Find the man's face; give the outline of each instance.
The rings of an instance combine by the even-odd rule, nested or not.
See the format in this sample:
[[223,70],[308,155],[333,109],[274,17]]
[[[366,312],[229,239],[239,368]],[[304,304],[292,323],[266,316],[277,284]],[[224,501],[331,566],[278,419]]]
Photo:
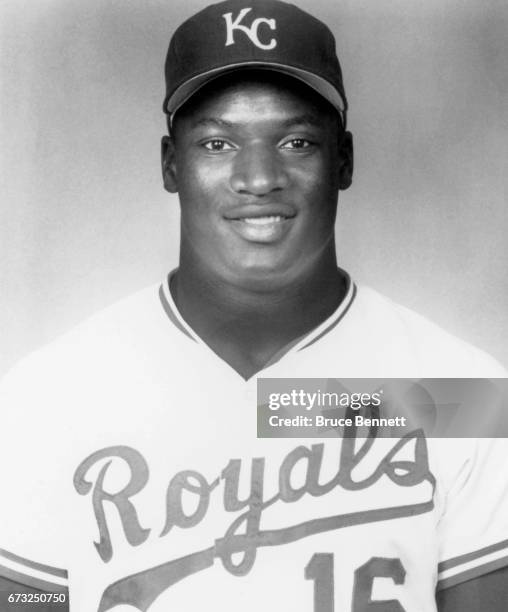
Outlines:
[[334,226],[339,188],[350,186],[352,157],[350,135],[343,136],[336,112],[310,89],[283,75],[245,74],[215,81],[200,92],[176,114],[172,140],[163,139],[163,171],[166,189],[178,192],[181,205],[181,257],[216,278],[247,288],[269,288],[294,281],[316,268],[327,250],[334,249]]

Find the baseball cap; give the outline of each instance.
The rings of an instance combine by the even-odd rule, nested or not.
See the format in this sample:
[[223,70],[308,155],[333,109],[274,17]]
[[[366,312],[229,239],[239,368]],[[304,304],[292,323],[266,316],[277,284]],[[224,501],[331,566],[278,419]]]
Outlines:
[[340,114],[344,127],[346,123],[347,101],[343,85],[341,68],[336,53],[335,39],[329,28],[316,18],[296,6],[277,0],[226,0],[207,7],[191,17],[178,27],[170,42],[165,64],[166,92],[163,109],[171,118],[178,109],[205,84],[226,73],[246,69],[265,69],[285,74],[298,79],[313,89],[333,105]]

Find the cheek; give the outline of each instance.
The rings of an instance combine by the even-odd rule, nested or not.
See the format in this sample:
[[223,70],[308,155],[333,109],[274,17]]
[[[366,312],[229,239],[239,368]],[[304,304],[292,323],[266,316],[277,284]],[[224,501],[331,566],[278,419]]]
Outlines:
[[338,198],[338,186],[334,170],[331,166],[323,164],[316,164],[315,168],[305,176],[302,176],[299,183],[302,191],[302,196],[305,201],[307,214],[311,216],[314,221],[325,220],[335,216]]
[[211,203],[215,200],[219,202],[222,200],[221,194],[223,193],[227,183],[228,173],[228,168],[223,164],[218,164],[216,160],[209,160],[197,154],[189,153],[181,157],[177,166],[178,180],[178,190],[180,199],[183,203],[204,209],[209,209]]
[[223,212],[226,199],[224,184],[225,177],[219,169],[202,164],[188,164],[179,179],[179,195],[181,214],[181,225],[182,237],[188,245],[192,244],[194,249],[208,260],[215,260],[226,250],[231,251],[231,239],[223,220]]
[[220,200],[217,185],[217,177],[210,171],[188,167],[179,177],[178,192],[181,208],[182,216],[189,221],[195,221],[199,224],[206,217],[212,216],[216,213]]

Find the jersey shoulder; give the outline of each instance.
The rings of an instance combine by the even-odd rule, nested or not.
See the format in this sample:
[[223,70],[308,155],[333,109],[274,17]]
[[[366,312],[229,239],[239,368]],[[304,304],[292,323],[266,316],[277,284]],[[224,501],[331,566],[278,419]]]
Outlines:
[[[178,354],[178,344],[183,342],[182,335],[168,321],[161,306],[158,294],[159,285],[154,285],[137,292],[115,303],[85,320],[58,338],[28,355],[12,367],[0,382],[0,400],[4,406],[15,406],[18,412],[22,406],[29,406],[36,402],[38,397],[62,396],[67,393],[75,398],[86,385],[107,386],[106,381],[115,376],[125,379],[149,360],[153,361],[165,359],[168,354]],[[32,395],[35,401],[30,401]]]
[[352,315],[364,327],[380,346],[391,347],[390,351],[407,357],[410,363],[414,362],[420,376],[437,377],[463,377],[494,378],[507,376],[507,372],[501,364],[486,352],[456,337],[425,317],[406,307],[397,303],[368,287],[359,286]]

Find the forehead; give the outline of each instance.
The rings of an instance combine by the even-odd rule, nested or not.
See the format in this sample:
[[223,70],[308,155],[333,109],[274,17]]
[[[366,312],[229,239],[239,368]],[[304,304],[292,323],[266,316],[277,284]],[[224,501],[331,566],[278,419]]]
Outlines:
[[176,112],[175,123],[183,119],[193,122],[209,118],[220,118],[227,122],[278,121],[288,121],[292,116],[305,117],[312,123],[326,125],[330,119],[338,119],[338,113],[327,101],[305,84],[292,77],[269,71],[254,70],[234,73],[217,78],[203,87]]

